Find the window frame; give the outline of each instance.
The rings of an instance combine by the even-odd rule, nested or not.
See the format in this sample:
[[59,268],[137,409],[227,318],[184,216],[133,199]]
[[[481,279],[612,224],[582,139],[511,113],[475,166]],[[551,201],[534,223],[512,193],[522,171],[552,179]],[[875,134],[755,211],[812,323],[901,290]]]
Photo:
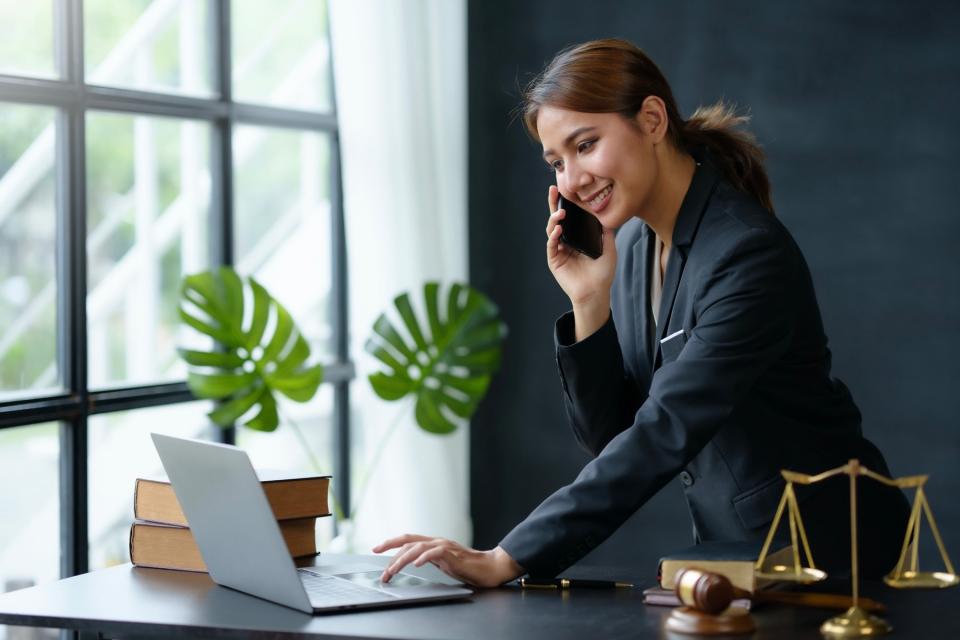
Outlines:
[[[211,0],[210,38],[213,96],[197,97],[85,84],[83,0],[54,0],[54,47],[59,79],[51,80],[0,74],[0,102],[56,108],[57,137],[55,157],[56,209],[57,354],[62,390],[56,393],[14,392],[18,397],[0,402],[0,429],[57,421],[59,425],[60,569],[61,578],[89,571],[88,500],[88,422],[91,415],[195,401],[185,381],[91,390],[87,376],[86,134],[85,125],[87,111],[124,113],[198,120],[208,123],[211,129],[210,264],[233,265],[233,130],[236,125],[257,125],[328,134],[330,140],[331,260],[333,363],[325,363],[323,384],[333,384],[333,470],[338,503],[349,504],[350,459],[349,386],[356,373],[348,351],[347,265],[340,171],[340,147],[332,68],[330,75],[331,112],[324,113],[232,101],[231,21],[229,0]],[[214,439],[227,443],[235,442],[235,428],[209,427]]]

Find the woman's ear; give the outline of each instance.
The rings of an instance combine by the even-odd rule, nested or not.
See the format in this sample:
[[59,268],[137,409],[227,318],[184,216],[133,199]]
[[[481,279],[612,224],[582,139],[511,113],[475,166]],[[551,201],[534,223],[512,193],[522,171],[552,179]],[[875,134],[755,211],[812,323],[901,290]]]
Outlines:
[[657,96],[651,95],[644,99],[640,109],[635,116],[637,123],[645,135],[651,136],[653,144],[661,142],[667,133],[669,124],[666,107],[664,101]]

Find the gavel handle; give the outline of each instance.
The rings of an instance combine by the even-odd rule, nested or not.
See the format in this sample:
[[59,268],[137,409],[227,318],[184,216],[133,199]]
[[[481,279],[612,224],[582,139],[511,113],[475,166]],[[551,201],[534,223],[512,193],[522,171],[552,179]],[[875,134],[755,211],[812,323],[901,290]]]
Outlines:
[[[756,603],[776,603],[816,608],[843,610],[850,608],[853,604],[852,597],[845,595],[809,592],[771,591],[759,591],[746,596]],[[862,596],[858,598],[858,605],[865,610],[874,613],[886,611],[885,605],[877,601]]]

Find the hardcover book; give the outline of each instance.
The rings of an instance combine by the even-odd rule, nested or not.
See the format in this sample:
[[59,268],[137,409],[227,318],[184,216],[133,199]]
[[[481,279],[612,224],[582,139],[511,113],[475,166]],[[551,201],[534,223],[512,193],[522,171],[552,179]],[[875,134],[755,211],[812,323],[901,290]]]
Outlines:
[[[658,587],[651,587],[643,590],[643,603],[649,605],[678,607],[682,604],[674,590],[669,590]],[[746,610],[750,610],[752,601],[748,598],[736,598],[731,601],[730,606],[740,608]]]
[[[720,574],[726,576],[734,586],[752,593],[756,590],[765,588],[770,585],[771,581],[756,579],[754,573],[755,564],[759,556],[763,541],[722,541],[706,542],[671,554],[660,559],[658,574],[658,581],[662,589],[672,590],[675,586],[675,576],[681,569],[695,568]],[[780,564],[788,564],[793,562],[792,546],[779,547],[774,551],[769,551],[764,563],[765,567]]]
[[[288,472],[258,470],[257,474],[261,481],[267,498],[276,519],[281,521],[285,520],[320,517],[329,515],[328,494],[330,476],[307,475],[303,476],[293,476]],[[168,480],[138,478],[135,483],[134,502],[134,515],[136,519],[184,527],[188,524],[171,485]]]
[[[131,562],[136,566],[202,572],[207,570],[192,534],[188,528],[153,522],[135,521],[131,527],[129,546]],[[315,526],[316,518],[300,519],[279,521],[280,529],[292,557],[296,558],[317,555]]]

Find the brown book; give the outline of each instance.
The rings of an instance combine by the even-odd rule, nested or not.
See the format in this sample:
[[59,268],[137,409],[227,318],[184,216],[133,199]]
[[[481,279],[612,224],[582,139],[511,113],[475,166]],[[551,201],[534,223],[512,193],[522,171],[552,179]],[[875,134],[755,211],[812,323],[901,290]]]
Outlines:
[[[727,577],[735,587],[751,592],[768,587],[775,582],[756,578],[754,572],[755,564],[759,556],[762,541],[721,541],[716,542],[705,542],[662,558],[659,565],[658,580],[662,589],[671,590],[675,588],[675,577],[680,569],[693,568],[721,574]],[[769,552],[764,563],[765,568],[777,564],[792,564],[792,547],[788,546]]]
[[[678,607],[682,604],[674,590],[669,590],[658,587],[651,587],[643,590],[643,600],[644,604],[662,606]],[[748,610],[752,607],[750,598],[736,598],[731,601],[730,606]]]
[[[135,521],[131,527],[129,547],[131,562],[137,566],[200,572],[206,572],[207,570],[191,531],[187,528],[152,522]],[[286,520],[278,522],[282,535],[293,558],[317,555],[315,527],[316,523],[315,517],[293,520]]]
[[[286,472],[259,470],[257,472],[276,520],[284,520],[319,517],[329,515],[328,494],[330,476],[293,476]],[[188,526],[186,518],[168,480],[138,478],[135,483],[134,506],[135,519],[180,526]]]

